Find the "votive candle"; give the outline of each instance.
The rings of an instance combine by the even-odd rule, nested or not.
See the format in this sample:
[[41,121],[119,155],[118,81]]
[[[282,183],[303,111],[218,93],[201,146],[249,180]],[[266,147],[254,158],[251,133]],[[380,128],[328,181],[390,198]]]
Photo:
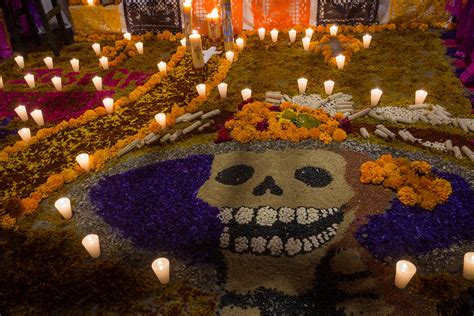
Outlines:
[[164,129],[166,126],[166,114],[164,113],[159,113],[155,115],[155,119],[160,126]]
[[368,34],[367,34],[363,36],[363,45],[365,49],[369,48],[371,42],[372,36]]
[[273,29],[272,31],[271,29],[270,35],[271,33],[271,37],[273,42],[277,42],[278,38],[279,31],[277,29]]
[[246,88],[242,90],[241,93],[243,100],[246,101],[250,98],[251,98],[252,94],[252,90],[248,88]]
[[466,252],[464,256],[463,274],[464,278],[465,278],[469,280],[474,280],[474,252]]
[[75,58],[74,58],[70,60],[70,62],[74,72],[79,72],[80,69],[79,60]]
[[371,90],[371,106],[376,106],[379,102],[381,98],[383,91],[377,88]]
[[258,29],[258,32],[260,40],[264,40],[265,38],[266,29],[263,27],[262,27]]
[[86,236],[82,239],[82,244],[92,258],[97,258],[99,257],[101,253],[99,239],[98,235],[94,234],[90,234]]
[[51,79],[51,80],[54,86],[57,91],[61,91],[62,89],[62,81],[61,77],[55,76]]
[[54,206],[63,217],[63,218],[68,219],[70,219],[72,216],[72,211],[70,199],[66,197],[65,197],[58,199],[54,204]]
[[92,81],[97,91],[102,91],[102,78],[98,76],[96,76],[92,78]]
[[131,33],[127,32],[123,34],[124,39],[125,39],[130,41],[132,38],[132,37]]
[[291,29],[291,31],[290,29],[288,33],[289,35],[289,39],[291,43],[294,43],[296,39],[297,31],[293,29]]
[[309,50],[310,42],[310,38],[306,37],[305,36],[302,40],[304,50],[306,51]]
[[336,58],[336,63],[339,70],[342,70],[344,68],[345,60],[345,56],[341,54],[339,54]]
[[51,57],[47,57],[43,59],[43,60],[45,64],[48,69],[53,69],[53,58]]
[[231,63],[233,62],[234,56],[234,52],[230,51],[227,51],[225,54],[227,60]]
[[167,70],[167,64],[164,62],[162,61],[157,64],[157,65],[160,72],[161,73],[162,73],[166,74]]
[[91,45],[96,55],[99,56],[101,55],[101,47],[99,43],[95,43]]
[[297,81],[300,94],[304,94],[306,90],[308,81],[308,79],[304,78],[299,78]]
[[23,128],[19,130],[18,129],[18,133],[21,138],[24,142],[29,142],[31,139],[31,133],[29,128]]
[[204,84],[198,84],[196,87],[196,89],[198,93],[199,96],[206,96],[206,85]]
[[399,260],[396,265],[395,284],[397,288],[403,289],[405,288],[416,272],[416,266],[412,263],[406,260]]
[[154,260],[152,264],[152,268],[154,272],[158,278],[161,284],[168,284],[170,279],[169,260],[165,258],[159,258],[155,260]]
[[35,88],[35,79],[33,74],[28,74],[24,76],[24,78],[30,89],[31,88]]
[[3,89],[4,87],[3,78],[4,77],[0,76],[0,89]]
[[223,99],[227,97],[227,90],[228,84],[226,83],[221,83],[217,85],[219,86],[218,87],[219,93],[221,98]]
[[108,97],[103,99],[103,104],[107,112],[108,113],[112,113],[114,108],[114,102],[113,98]]
[[338,26],[336,25],[334,25],[330,27],[330,35],[332,36],[336,36],[338,31]]
[[26,108],[24,105],[18,105],[14,110],[18,116],[19,116],[22,121],[26,121],[28,120],[28,116]]
[[109,68],[108,63],[108,57],[104,56],[99,59],[101,65],[104,70],[107,70]]
[[312,28],[307,28],[305,31],[306,38],[307,36],[310,40],[312,38],[314,31]]
[[241,50],[243,50],[244,46],[244,39],[239,37],[239,38],[236,39],[236,43],[237,47]]
[[90,171],[90,163],[89,154],[85,153],[82,153],[78,155],[77,154],[76,159],[77,163],[79,164],[81,168],[85,170],[86,172]]
[[324,82],[324,86],[326,95],[332,95],[335,83],[335,82],[331,80],[328,80]]
[[41,110],[38,109],[31,111],[30,115],[39,127],[44,125],[44,120],[43,115]]
[[14,59],[20,69],[23,69],[25,66],[24,61],[24,57],[20,55],[18,57],[17,55]]
[[136,41],[135,46],[139,54],[143,54],[144,53],[143,42],[137,42]]
[[183,38],[180,40],[181,46],[186,47],[186,38]]
[[417,90],[415,93],[415,104],[423,104],[428,94],[429,93],[423,90]]

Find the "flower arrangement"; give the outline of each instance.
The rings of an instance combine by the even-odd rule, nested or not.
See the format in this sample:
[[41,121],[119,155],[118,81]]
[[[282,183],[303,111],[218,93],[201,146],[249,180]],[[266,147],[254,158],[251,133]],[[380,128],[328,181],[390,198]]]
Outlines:
[[225,123],[225,127],[233,138],[238,141],[244,143],[254,140],[263,141],[281,139],[296,142],[306,139],[316,139],[328,144],[334,140],[340,142],[346,139],[347,135],[343,130],[339,128],[339,120],[332,118],[322,110],[299,106],[288,102],[282,103],[280,107],[275,107],[271,104],[260,102],[254,102],[243,106],[242,110],[236,113],[233,118]]
[[[312,42],[310,45],[310,50],[316,53],[322,54],[326,63],[334,67],[338,66],[337,65],[331,46],[326,44],[330,41],[331,37],[326,34],[318,41]],[[345,62],[349,63],[351,59],[353,53],[359,52],[363,47],[363,43],[357,38],[351,35],[338,34],[337,38],[343,48],[343,52],[342,53],[345,57]]]
[[434,176],[431,170],[431,165],[424,161],[410,161],[404,158],[400,158],[396,159],[389,155],[383,155],[375,161],[368,161],[361,165],[360,170],[361,174],[360,181],[365,184],[382,184],[384,187],[397,191],[397,197],[403,205],[412,206],[418,205],[422,208],[428,210],[433,210],[435,206],[445,203],[453,191],[449,181]]

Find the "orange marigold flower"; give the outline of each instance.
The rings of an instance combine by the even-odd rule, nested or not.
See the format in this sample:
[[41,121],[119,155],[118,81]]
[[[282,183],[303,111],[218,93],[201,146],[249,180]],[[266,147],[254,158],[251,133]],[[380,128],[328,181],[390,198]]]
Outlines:
[[427,174],[431,172],[431,165],[425,161],[415,161],[411,163],[410,166],[412,169],[420,174]]
[[405,205],[410,206],[415,206],[418,201],[418,196],[411,187],[404,186],[406,187],[402,187],[397,193],[397,196],[400,201]]
[[73,169],[69,168],[66,169],[65,169],[61,172],[61,176],[62,176],[65,183],[70,183],[76,180],[78,176],[78,175]]
[[63,177],[59,174],[54,174],[47,178],[46,185],[49,186],[52,191],[54,191],[60,188],[64,185],[64,181]]
[[345,131],[343,129],[337,128],[332,135],[332,137],[335,141],[340,142],[344,141],[347,137],[347,135]]

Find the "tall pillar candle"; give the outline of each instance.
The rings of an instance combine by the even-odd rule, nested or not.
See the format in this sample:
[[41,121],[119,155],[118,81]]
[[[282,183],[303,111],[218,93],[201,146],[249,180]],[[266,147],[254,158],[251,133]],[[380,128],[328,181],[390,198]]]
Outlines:
[[159,258],[155,260],[154,260],[152,264],[152,268],[154,272],[158,278],[161,284],[168,284],[170,279],[169,262],[169,260],[165,258]]
[[26,108],[24,105],[18,105],[14,110],[18,116],[19,116],[22,121],[26,121],[28,120],[28,116]]
[[43,115],[41,110],[37,109],[30,113],[30,115],[39,127],[44,125],[44,120]]
[[344,68],[345,60],[345,56],[341,54],[339,54],[336,58],[336,63],[339,70],[342,70]]
[[30,74],[28,74],[24,76],[24,78],[26,82],[30,89],[31,88],[35,88],[35,80],[34,75]]
[[83,238],[82,243],[82,244],[92,258],[97,258],[99,257],[101,253],[99,239],[98,235],[94,234],[90,234]]
[[186,38],[185,43],[187,46],[189,51],[190,49],[189,37],[192,33],[192,4],[191,0],[185,0],[183,4],[183,21],[184,23],[183,28]]
[[293,29],[291,29],[291,31],[290,29],[288,33],[289,35],[289,39],[291,43],[294,43],[296,39],[297,31]]
[[227,90],[228,84],[226,83],[221,83],[217,85],[219,86],[218,87],[219,93],[221,98],[223,99],[227,97]]
[[103,104],[108,114],[113,112],[114,104],[114,100],[112,98],[108,97],[103,99]]
[[190,35],[189,38],[191,49],[193,65],[194,68],[199,69],[203,68],[205,64],[204,59],[202,47],[201,35],[196,32],[198,31],[193,31],[193,34]]
[[54,86],[57,91],[61,91],[62,89],[62,81],[61,77],[56,76],[51,79],[51,80]]
[[31,133],[29,128],[23,128],[19,130],[18,129],[18,133],[21,138],[24,142],[29,142],[31,139]]
[[101,66],[104,70],[107,70],[109,68],[108,63],[108,57],[104,56],[99,59]]
[[74,58],[70,60],[70,62],[74,72],[79,72],[80,69],[79,60],[75,58]]
[[98,76],[96,76],[92,78],[92,81],[97,91],[102,91],[102,78]]
[[102,55],[101,54],[101,47],[99,43],[95,43],[91,45],[95,54],[98,56]]
[[234,55],[234,52],[230,51],[227,51],[225,55],[227,60],[231,63],[233,63],[234,57],[235,53]]
[[474,280],[474,252],[467,252],[464,256],[463,274],[464,278],[468,279],[469,280]]
[[305,36],[302,40],[304,50],[306,51],[309,50],[310,42],[310,38],[306,37]]
[[53,67],[53,58],[51,57],[47,57],[43,59],[43,60],[45,64],[48,69],[53,69],[54,65]]
[[324,82],[324,86],[326,95],[332,95],[335,83],[335,82],[331,80],[328,80]]
[[272,29],[272,31],[270,31],[270,34],[273,42],[277,42],[278,38],[279,31],[276,29]]
[[232,13],[231,0],[220,0],[221,8],[221,13],[222,17],[221,21],[222,25],[222,29],[224,44],[225,51],[228,51],[233,49],[233,45],[234,39],[232,21]]
[[422,90],[417,90],[415,93],[415,104],[423,104],[428,94],[426,91]]
[[377,88],[371,90],[371,106],[376,106],[379,102],[381,98],[383,91]]
[[245,90],[244,88],[241,92],[242,97],[244,101],[246,101],[251,98],[252,94],[252,90],[247,88]]
[[262,40],[262,42],[265,38],[266,29],[263,27],[262,27],[258,29],[258,32],[260,40]]
[[395,286],[401,289],[405,288],[416,272],[416,266],[412,263],[408,261],[404,260],[401,260],[397,262],[396,267],[395,282]]
[[56,201],[54,204],[54,206],[63,217],[63,218],[68,219],[70,219],[72,216],[72,210],[70,200],[70,199],[65,197],[57,200]]
[[24,57],[19,55],[20,56],[16,56],[14,59],[20,69],[24,69],[25,66],[24,61]]
[[221,29],[220,25],[219,14],[217,8],[216,8],[212,10],[212,12],[207,15],[206,14],[206,19],[208,27],[208,36],[211,40],[215,41],[221,37]]
[[363,45],[365,49],[369,48],[371,42],[372,36],[368,34],[367,34],[363,36]]
[[78,155],[77,154],[76,159],[77,163],[79,164],[81,168],[87,172],[90,171],[90,162],[89,155],[86,153],[82,153]]
[[308,79],[304,78],[299,78],[297,81],[300,94],[304,94],[306,90],[308,81]]

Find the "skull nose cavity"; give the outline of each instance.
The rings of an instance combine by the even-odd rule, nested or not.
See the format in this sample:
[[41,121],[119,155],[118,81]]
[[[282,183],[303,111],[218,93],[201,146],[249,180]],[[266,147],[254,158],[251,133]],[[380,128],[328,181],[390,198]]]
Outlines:
[[267,176],[262,183],[261,183],[256,187],[254,188],[253,193],[256,196],[260,196],[264,195],[267,191],[268,190],[270,190],[270,193],[274,195],[280,196],[283,194],[283,190],[277,185],[275,181],[271,176]]

